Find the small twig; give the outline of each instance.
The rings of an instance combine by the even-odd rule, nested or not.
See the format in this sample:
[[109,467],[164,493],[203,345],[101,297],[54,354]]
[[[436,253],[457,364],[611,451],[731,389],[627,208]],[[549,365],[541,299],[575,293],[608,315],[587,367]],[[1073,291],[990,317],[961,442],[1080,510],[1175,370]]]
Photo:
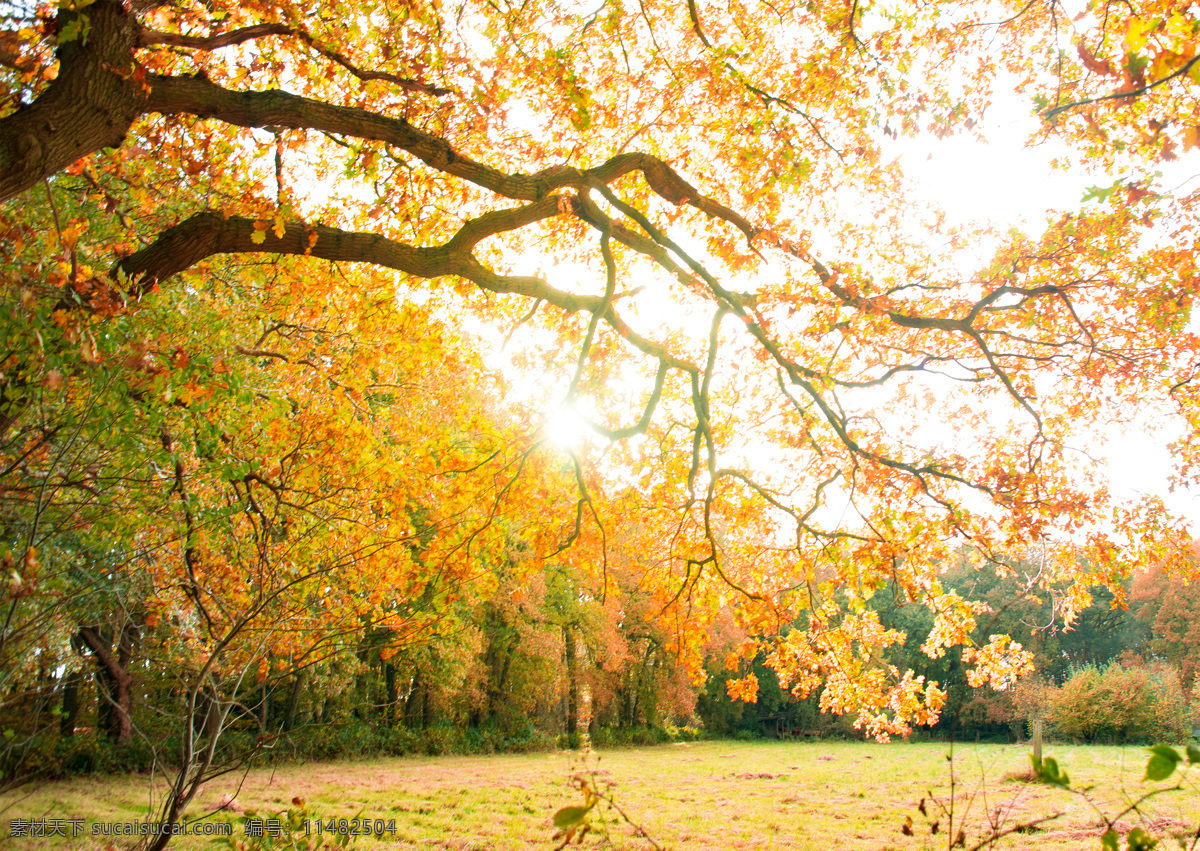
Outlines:
[[1062,105],[1051,109],[1043,113],[1043,119],[1049,121],[1062,112],[1078,107],[1110,100],[1117,100],[1137,97],[1180,76],[1188,73],[1193,66],[1200,61],[1200,55],[1197,55],[1174,72],[1158,80],[1134,89],[1082,100]]
[[211,50],[239,44],[261,37],[272,36],[295,37],[319,54],[341,66],[361,81],[379,80],[391,83],[407,91],[439,96],[451,94],[453,90],[382,71],[365,69],[351,62],[346,56],[319,43],[307,31],[284,24],[262,24],[207,36],[194,36],[149,30],[142,30],[139,34],[139,46],[146,47],[161,44],[188,49]]
[[517,329],[527,322],[532,319],[544,301],[540,298],[537,298],[528,312],[524,315],[510,328],[501,345],[501,349],[504,349]]
[[[59,243],[64,245],[63,238],[63,231],[58,211],[52,193],[48,178],[43,180],[52,214]],[[74,284],[78,281],[78,270],[77,261],[73,245],[66,247],[71,264],[72,271],[71,278],[71,283]]]
[[991,833],[971,847],[966,851],[975,851],[995,844],[997,840],[1011,834],[1028,831],[1046,822],[1061,818],[1066,812],[1058,812],[1034,819],[1027,822],[1022,822],[1000,831]]

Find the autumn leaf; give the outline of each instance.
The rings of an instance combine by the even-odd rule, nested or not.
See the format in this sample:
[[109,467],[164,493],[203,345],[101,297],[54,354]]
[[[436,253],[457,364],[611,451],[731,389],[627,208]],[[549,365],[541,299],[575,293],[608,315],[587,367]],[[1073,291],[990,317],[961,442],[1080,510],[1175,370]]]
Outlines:
[[750,673],[741,678],[728,680],[727,690],[731,699],[748,703],[753,703],[757,702],[759,686],[755,673]]
[[1076,46],[1076,50],[1085,67],[1091,72],[1105,76],[1114,77],[1119,77],[1119,74],[1108,60],[1100,60],[1089,50],[1083,42],[1079,42]]

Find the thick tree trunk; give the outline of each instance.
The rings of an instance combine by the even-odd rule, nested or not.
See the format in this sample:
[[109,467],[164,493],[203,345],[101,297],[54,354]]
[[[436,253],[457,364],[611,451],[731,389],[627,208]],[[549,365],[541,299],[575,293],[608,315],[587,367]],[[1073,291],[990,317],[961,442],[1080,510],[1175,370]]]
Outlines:
[[283,727],[283,732],[289,732],[294,728],[297,711],[309,671],[305,667],[296,673],[286,706]]
[[69,737],[73,736],[77,723],[80,704],[80,689],[84,679],[83,671],[72,670],[67,675],[64,681],[60,720],[60,732],[63,737]]
[[573,740],[577,734],[578,706],[578,672],[575,633],[573,627],[567,623],[563,628],[564,646],[567,677],[566,729],[570,747],[574,746]]
[[265,733],[270,723],[271,718],[270,707],[270,701],[271,693],[265,683],[260,690],[261,699],[260,708],[260,729]]
[[80,628],[78,637],[91,653],[97,665],[97,675],[101,690],[99,697],[100,724],[112,741],[123,745],[131,741],[133,732],[132,717],[132,677],[127,670],[132,657],[133,643],[137,635],[137,628],[128,622],[123,628],[116,649],[112,648],[98,629],[90,627]]
[[422,717],[422,729],[428,729],[433,725],[434,717],[434,705],[430,698],[430,689],[426,685],[422,691],[422,701],[421,705]]
[[384,662],[385,696],[384,718],[386,726],[390,728],[395,725],[396,717],[396,707],[398,699],[398,694],[395,667],[391,661]]
[[405,715],[406,725],[411,728],[415,728],[424,722],[425,711],[423,704],[425,689],[420,670],[418,668],[414,674],[410,690],[405,702]]
[[71,25],[76,37],[60,45],[57,54],[60,61],[58,76],[33,103],[0,120],[0,202],[16,196],[87,155],[106,147],[120,146],[135,118],[143,111],[148,93],[136,72],[134,52],[139,28],[134,15],[112,0],[100,0],[80,10],[61,9],[56,24],[60,35]]

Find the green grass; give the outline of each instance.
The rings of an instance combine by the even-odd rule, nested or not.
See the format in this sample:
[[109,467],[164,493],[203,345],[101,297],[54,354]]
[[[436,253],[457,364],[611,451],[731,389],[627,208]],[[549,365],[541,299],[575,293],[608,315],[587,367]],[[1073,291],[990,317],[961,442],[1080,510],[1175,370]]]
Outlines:
[[[702,742],[600,752],[589,763],[623,809],[664,846],[675,849],[897,849],[946,848],[947,817],[941,813],[936,837],[916,805],[931,792],[946,803],[950,802],[948,745],[832,742]],[[360,839],[354,847],[364,849],[518,849],[551,847],[553,811],[581,801],[569,778],[582,767],[580,755],[550,754],[413,758],[291,766],[212,781],[189,810],[197,818],[233,796],[236,808],[267,812],[288,808],[294,795],[304,798],[314,816],[395,819],[397,833],[382,840]],[[1099,815],[1087,802],[1066,792],[1013,779],[1028,769],[1027,747],[959,744],[954,750],[956,828],[966,813],[969,847],[979,837],[987,813],[1004,807],[1007,825],[1061,811],[1065,815],[1035,831],[1012,836],[998,847],[1017,849],[1098,849]],[[89,822],[135,821],[144,817],[150,780],[144,776],[81,779],[42,785],[0,798],[0,823],[4,837],[11,818],[85,818]],[[1068,769],[1074,786],[1095,785],[1089,795],[1103,811],[1113,813],[1150,786],[1141,782],[1147,755],[1144,748],[1048,746],[1045,751]],[[1149,803],[1144,816],[1125,819],[1129,827],[1150,821],[1160,834],[1188,834],[1200,824],[1200,795],[1195,790],[1159,796]],[[9,848],[103,848],[105,843],[82,837],[77,840],[2,839],[0,845]],[[647,848],[625,823],[610,824],[611,845],[624,848]],[[171,848],[211,848],[211,840],[178,839]],[[905,837],[900,828],[911,815],[915,837]],[[589,837],[587,846],[604,845]]]

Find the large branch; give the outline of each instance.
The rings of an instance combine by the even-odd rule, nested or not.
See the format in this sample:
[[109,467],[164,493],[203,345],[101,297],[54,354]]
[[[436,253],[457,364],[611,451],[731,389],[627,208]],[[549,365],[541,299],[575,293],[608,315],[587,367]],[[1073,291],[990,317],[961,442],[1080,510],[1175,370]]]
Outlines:
[[[76,15],[87,15],[90,35],[59,46],[60,71],[58,77],[32,105],[0,120],[0,202],[11,198],[85,156],[103,148],[120,145],[136,117],[147,112],[169,115],[190,114],[244,127],[277,127],[309,129],[383,143],[403,149],[433,168],[514,200],[538,201],[557,190],[607,184],[629,173],[640,172],[655,194],[675,205],[687,204],[737,227],[750,240],[759,230],[738,213],[699,192],[660,158],[636,152],[618,154],[595,168],[583,170],[561,164],[532,174],[509,174],[456,152],[446,140],[418,129],[404,119],[385,116],[360,108],[340,106],[276,90],[236,92],[201,77],[146,75],[134,60],[135,47],[157,43],[193,44],[194,37],[141,31],[134,16],[114,0],[98,0],[83,11],[63,10],[59,15],[60,30]],[[233,39],[280,33],[274,26],[241,30]],[[222,36],[214,36],[208,45],[223,44]]]
[[470,251],[484,237],[519,228],[560,214],[564,199],[554,194],[532,204],[486,214],[469,222],[445,245],[427,247],[413,246],[373,233],[351,232],[328,226],[296,222],[286,223],[282,236],[277,236],[271,224],[244,217],[225,217],[214,211],[201,212],[162,233],[152,244],[119,262],[111,271],[112,278],[132,282],[134,293],[142,293],[213,255],[265,253],[313,257],[332,261],[369,263],[424,278],[459,276],[491,292],[521,295],[543,301],[568,312],[588,311],[598,315],[631,345],[668,367],[695,373],[696,366],[670,353],[665,347],[634,332],[601,296],[583,295],[560,290],[537,277],[499,274],[480,263]]
[[114,682],[122,684],[127,687],[132,678],[118,657],[92,627],[82,627],[78,632],[78,637],[87,647],[96,659],[112,678]]
[[234,92],[200,77],[152,76],[152,89],[146,111],[167,115],[190,114],[244,127],[277,127],[314,130],[381,142],[403,149],[435,169],[470,182],[510,199],[536,201],[557,190],[609,183],[626,174],[641,172],[648,184],[659,196],[673,204],[689,204],[710,215],[733,224],[750,239],[759,231],[742,216],[702,194],[656,156],[634,152],[618,154],[595,168],[583,170],[567,166],[554,166],[531,175],[507,173],[456,152],[446,140],[420,130],[402,118],[393,118],[354,107],[340,106],[278,90]]
[[509,210],[493,212],[468,224],[445,246],[417,247],[373,233],[353,232],[323,225],[294,221],[286,223],[282,235],[276,235],[273,224],[239,216],[225,217],[214,211],[201,212],[162,233],[152,244],[119,262],[112,272],[133,282],[135,291],[140,293],[214,255],[262,253],[309,256],[332,261],[365,262],[425,278],[455,275],[468,279],[487,290],[533,296],[571,312],[599,308],[599,299],[558,290],[536,277],[498,275],[478,262],[469,251],[482,237],[516,228],[559,214],[559,197],[552,196],[536,203]]

